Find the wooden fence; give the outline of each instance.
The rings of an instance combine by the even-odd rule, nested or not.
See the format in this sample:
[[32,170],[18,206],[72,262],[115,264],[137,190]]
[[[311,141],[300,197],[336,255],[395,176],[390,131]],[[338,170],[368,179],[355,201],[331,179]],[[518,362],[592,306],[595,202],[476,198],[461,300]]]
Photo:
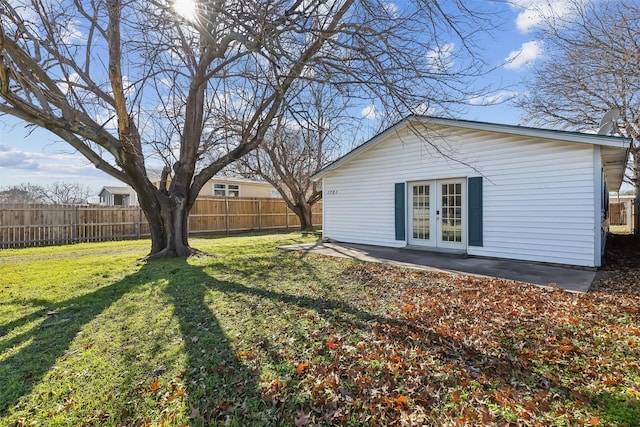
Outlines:
[[[76,205],[0,205],[0,248],[14,248],[36,246],[60,245],[84,242],[105,241],[143,238],[150,236],[148,224],[144,215],[139,207],[124,206]],[[202,233],[225,233],[279,229],[294,229],[300,226],[299,218],[290,210],[282,199],[212,198],[205,198],[197,200],[189,216],[189,234]],[[320,202],[313,206],[313,225],[320,226],[322,222],[322,207]]]
[[633,199],[629,200],[617,199],[613,196],[610,200],[609,209],[609,221],[610,225],[619,226],[626,226],[631,231],[633,231],[633,220],[635,212]]

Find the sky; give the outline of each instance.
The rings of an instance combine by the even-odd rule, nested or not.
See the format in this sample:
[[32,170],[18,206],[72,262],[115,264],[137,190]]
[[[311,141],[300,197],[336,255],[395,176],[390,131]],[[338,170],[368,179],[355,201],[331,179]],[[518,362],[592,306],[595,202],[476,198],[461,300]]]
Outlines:
[[[531,79],[530,66],[545,56],[543,43],[535,39],[534,32],[541,23],[540,11],[549,7],[546,0],[515,0],[518,4],[511,4],[502,20],[501,28],[484,41],[483,60],[491,67],[502,65],[485,77],[486,81],[479,81],[478,84],[492,86],[496,91],[484,97],[468,100],[472,105],[457,118],[517,125],[526,123],[520,110],[511,102],[499,102],[526,92],[526,81]],[[47,186],[55,181],[80,183],[93,189],[97,194],[103,186],[124,184],[96,169],[85,159],[54,135],[39,129],[26,128],[23,122],[8,116],[0,116],[0,188],[25,183]],[[554,13],[565,13],[567,0],[553,0]],[[362,106],[362,117],[374,117],[377,111],[371,106]],[[492,106],[478,106],[488,102],[497,104]]]

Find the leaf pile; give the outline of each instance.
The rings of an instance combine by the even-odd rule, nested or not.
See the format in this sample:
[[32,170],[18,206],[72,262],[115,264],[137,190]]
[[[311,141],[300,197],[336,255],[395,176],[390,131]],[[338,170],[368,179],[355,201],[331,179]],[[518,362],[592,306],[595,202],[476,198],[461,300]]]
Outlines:
[[599,283],[598,290],[611,293],[640,295],[640,239],[633,235],[621,235],[611,234],[608,238],[605,254],[603,258],[603,265],[601,269],[603,277]]
[[377,316],[366,326],[351,324],[351,330],[317,330],[311,335],[325,338],[327,344],[297,368],[297,374],[302,377],[297,388],[310,396],[303,423],[379,425],[463,425],[471,424],[566,425],[636,425],[640,416],[640,324],[639,317],[640,297],[620,299],[608,294],[577,295],[554,289],[547,290],[511,281],[412,271],[359,263],[345,272],[346,279],[363,281],[368,287],[382,289],[396,305],[385,314]]

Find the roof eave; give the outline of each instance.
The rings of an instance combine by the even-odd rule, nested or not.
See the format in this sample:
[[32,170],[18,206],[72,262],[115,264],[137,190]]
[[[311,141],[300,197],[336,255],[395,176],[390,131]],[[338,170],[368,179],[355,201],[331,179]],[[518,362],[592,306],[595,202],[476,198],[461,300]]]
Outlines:
[[621,186],[624,178],[629,153],[629,149],[619,149],[612,147],[603,147],[601,150],[602,165],[608,190],[617,192]]
[[385,137],[411,122],[429,123],[438,125],[501,133],[569,142],[584,143],[615,148],[628,149],[631,143],[631,138],[609,136],[557,130],[533,128],[529,127],[454,119],[441,118],[426,116],[411,115],[406,117],[352,150],[312,175],[310,179],[314,181],[319,181],[328,173],[336,169],[351,159],[372,148],[384,139]]
[[419,121],[447,126],[464,128],[468,129],[495,132],[555,140],[566,142],[574,142],[621,148],[627,148],[631,142],[631,138],[615,136],[602,135],[560,130],[536,128],[522,126],[471,121],[455,119],[450,119],[425,116],[418,116]]

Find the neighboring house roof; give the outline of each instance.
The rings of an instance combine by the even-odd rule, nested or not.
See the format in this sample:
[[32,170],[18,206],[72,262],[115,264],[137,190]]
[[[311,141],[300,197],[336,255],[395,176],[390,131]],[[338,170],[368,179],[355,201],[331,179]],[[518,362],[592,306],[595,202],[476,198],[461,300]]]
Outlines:
[[267,186],[272,187],[272,185],[265,181],[261,181],[245,178],[237,177],[215,176],[210,179],[210,181],[218,183],[247,184],[251,184]]
[[104,187],[103,187],[99,194],[101,195],[103,192],[107,192],[114,195],[131,195],[134,191],[132,188],[124,186],[125,187],[111,186],[106,186]]
[[[268,182],[246,178],[239,177],[221,176],[214,176],[208,181],[221,183],[244,184],[254,184],[258,185],[271,186]],[[159,182],[161,177],[161,170],[149,170],[148,173],[149,180],[154,183]],[[172,175],[168,176],[168,181],[171,181]]]
[[607,180],[611,189],[619,188],[623,178],[627,162],[628,151],[631,143],[631,138],[617,137],[560,130],[545,129],[529,127],[464,120],[433,117],[429,116],[412,115],[403,119],[380,133],[333,162],[311,176],[311,180],[319,180],[328,173],[364,152],[374,147],[388,136],[401,130],[413,124],[445,126],[516,135],[526,137],[541,138],[560,141],[597,145],[601,146],[603,166]]

